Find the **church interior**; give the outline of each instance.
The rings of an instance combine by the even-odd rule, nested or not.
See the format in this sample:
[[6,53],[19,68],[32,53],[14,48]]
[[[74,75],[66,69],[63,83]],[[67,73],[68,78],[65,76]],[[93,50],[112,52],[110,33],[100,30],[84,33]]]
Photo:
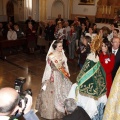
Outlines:
[[[45,68],[46,62],[46,58],[47,52],[51,43],[47,41],[48,45],[46,49],[43,44],[42,48],[37,41],[38,40],[39,34],[36,33],[35,37],[36,41],[36,45],[33,51],[31,52],[27,45],[28,43],[27,39],[26,38],[26,27],[28,23],[27,21],[30,17],[31,25],[35,26],[35,30],[37,31],[40,23],[44,22],[44,24],[47,24],[52,22],[52,24],[56,24],[55,21],[58,18],[59,14],[63,21],[67,22],[71,25],[76,19],[80,21],[80,23],[81,23],[87,20],[92,24],[98,25],[97,26],[97,28],[100,29],[103,27],[108,27],[106,28],[111,29],[111,24],[113,23],[117,23],[118,27],[118,31],[120,27],[120,2],[117,0],[62,0],[0,0],[0,56],[0,88],[6,87],[10,87],[14,88],[15,86],[15,80],[21,77],[26,79],[26,81],[23,85],[23,90],[30,89],[32,90],[33,103],[32,108],[34,109],[35,107],[37,96],[41,88],[43,73]],[[2,30],[2,26],[4,29],[8,24],[8,26],[12,26],[9,24],[12,24],[14,29],[15,29],[15,25],[19,26],[23,33],[24,34],[22,38],[18,38],[15,40],[11,40],[13,39],[8,40],[8,36],[5,30],[1,35]],[[76,78],[80,70],[79,66],[78,65],[78,57],[76,53],[75,54],[74,60],[69,60],[67,61],[70,73],[70,80],[74,83],[76,82]],[[65,54],[67,57],[69,59],[69,54],[68,49],[65,49]],[[45,120],[46,119],[40,118],[39,114],[37,112],[37,114],[41,120]],[[20,120],[25,120],[21,116]]]

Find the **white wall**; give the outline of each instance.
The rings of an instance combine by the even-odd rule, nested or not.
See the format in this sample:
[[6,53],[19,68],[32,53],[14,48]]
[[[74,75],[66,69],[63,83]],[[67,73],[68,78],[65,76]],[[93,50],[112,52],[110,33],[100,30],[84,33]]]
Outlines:
[[[73,9],[72,14],[76,14],[87,15],[94,15],[92,16],[96,15],[96,9],[97,9],[96,7],[98,0],[94,0],[96,1],[95,4],[96,5],[78,5],[80,0],[73,0]],[[41,0],[33,0],[33,3],[32,16],[34,20],[38,21],[40,17],[39,16],[40,12],[39,14],[39,1]],[[25,10],[25,8],[23,8],[20,10],[21,9],[17,6],[16,5],[14,10],[15,14],[15,20],[18,20],[23,21],[27,18],[23,15],[26,11]],[[55,0],[46,0],[47,4],[46,2],[46,19],[52,19],[51,14],[52,16],[52,6]],[[64,16],[61,16],[65,19],[69,18],[69,11],[68,6],[69,8],[68,4],[69,6],[69,0],[59,0],[62,1],[64,4],[64,9],[65,7],[64,11],[65,9],[64,14]],[[5,15],[6,15],[6,4],[8,0],[3,0],[3,7],[2,14]],[[0,10],[2,9],[1,7]],[[57,12],[58,14],[58,11]]]
[[35,21],[39,21],[39,0],[33,0],[32,9],[32,17]]
[[50,12],[52,12],[51,16],[53,16],[51,17],[56,19],[59,13],[60,14],[61,14],[62,17],[64,17],[64,6],[62,2],[58,1],[59,2],[55,2],[52,7],[52,11]]
[[[2,5],[0,5],[0,11],[2,9],[2,13],[1,14],[2,16],[0,17],[0,21],[7,21],[7,16],[6,16],[6,4],[7,4],[8,0],[0,0],[0,2],[3,1],[2,3]],[[14,20],[17,21],[19,20],[20,12],[19,12],[19,7],[18,7],[18,4],[14,4]],[[23,16],[23,13],[22,13],[22,16]],[[0,3],[1,4],[1,3]],[[2,8],[1,8],[2,7]],[[24,11],[23,11],[24,12]]]
[[[72,14],[76,14],[87,15],[91,15],[95,16],[96,14],[97,6],[97,2],[100,0],[95,0],[95,5],[78,5],[80,0],[73,0],[73,9]],[[46,12],[47,16],[46,14],[47,18],[47,19],[51,19],[51,11],[52,5],[55,0],[47,0],[47,3],[46,8],[47,6],[46,10],[47,14]],[[61,16],[65,19],[69,18],[69,9],[68,11],[69,7],[68,9],[69,5],[68,7],[69,3],[69,0],[62,0],[65,6],[65,11],[64,16]]]
[[6,15],[6,5],[8,1],[9,0],[3,0],[3,15]]
[[73,14],[77,14],[86,15],[96,15],[97,5],[98,0],[95,0],[95,5],[78,5],[80,0],[73,0]]
[[[51,12],[52,8],[52,6],[55,0],[47,0],[46,10],[47,14],[46,12],[46,18],[48,19],[52,19],[51,17],[52,13],[51,15],[52,10]],[[64,2],[65,9],[64,16],[61,17],[64,18],[64,19],[68,17],[68,1],[70,0],[62,0],[63,4]],[[56,17],[57,17],[57,16],[56,15]]]

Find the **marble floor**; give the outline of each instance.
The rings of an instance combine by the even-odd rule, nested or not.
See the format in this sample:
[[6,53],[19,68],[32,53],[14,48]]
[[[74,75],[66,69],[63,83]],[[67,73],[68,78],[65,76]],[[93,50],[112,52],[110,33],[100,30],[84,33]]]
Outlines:
[[[26,78],[26,82],[23,87],[23,90],[25,90],[29,88],[32,89],[33,97],[33,109],[35,106],[35,102],[40,89],[41,83],[41,81],[43,74],[46,62],[45,59],[46,55],[44,54],[40,54],[39,51],[36,51],[35,54],[31,54],[21,53],[13,55],[7,56],[5,61],[4,59],[4,61],[0,59],[0,88],[5,87],[13,87],[14,89],[14,84],[15,80],[19,77],[24,77]],[[68,64],[71,76],[70,79],[73,83],[76,81],[76,78],[79,72],[79,67],[77,65],[77,59],[76,59],[72,62],[68,62]],[[23,118],[20,119],[23,120]],[[39,114],[38,115],[40,118]]]

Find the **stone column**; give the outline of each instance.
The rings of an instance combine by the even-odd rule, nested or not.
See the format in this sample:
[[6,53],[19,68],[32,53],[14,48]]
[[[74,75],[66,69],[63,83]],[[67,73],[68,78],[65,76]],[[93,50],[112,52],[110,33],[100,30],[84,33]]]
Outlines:
[[73,0],[69,0],[69,8],[68,6],[69,12],[69,19],[71,19],[73,11]]
[[39,20],[41,21],[42,19],[42,21],[46,20],[46,0],[40,0],[39,5],[39,15],[40,13],[39,18],[40,16]]

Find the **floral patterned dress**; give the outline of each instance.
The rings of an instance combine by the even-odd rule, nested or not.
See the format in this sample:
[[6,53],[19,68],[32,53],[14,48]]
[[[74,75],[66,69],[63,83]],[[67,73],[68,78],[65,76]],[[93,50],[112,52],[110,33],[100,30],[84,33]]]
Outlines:
[[[69,79],[66,75],[67,75],[64,67],[65,61],[63,59],[59,60],[55,59],[57,58],[51,58],[53,57],[49,56],[48,61],[47,61],[51,68],[51,74],[50,79],[49,79],[44,82],[43,81],[42,88],[47,82],[46,89],[47,90],[43,90],[41,89],[36,102],[36,109],[40,112],[41,116],[42,117],[48,119],[52,119],[61,118],[63,117],[65,113],[64,106],[64,101],[67,97],[72,85],[71,81]],[[59,69],[60,68],[62,69]]]

